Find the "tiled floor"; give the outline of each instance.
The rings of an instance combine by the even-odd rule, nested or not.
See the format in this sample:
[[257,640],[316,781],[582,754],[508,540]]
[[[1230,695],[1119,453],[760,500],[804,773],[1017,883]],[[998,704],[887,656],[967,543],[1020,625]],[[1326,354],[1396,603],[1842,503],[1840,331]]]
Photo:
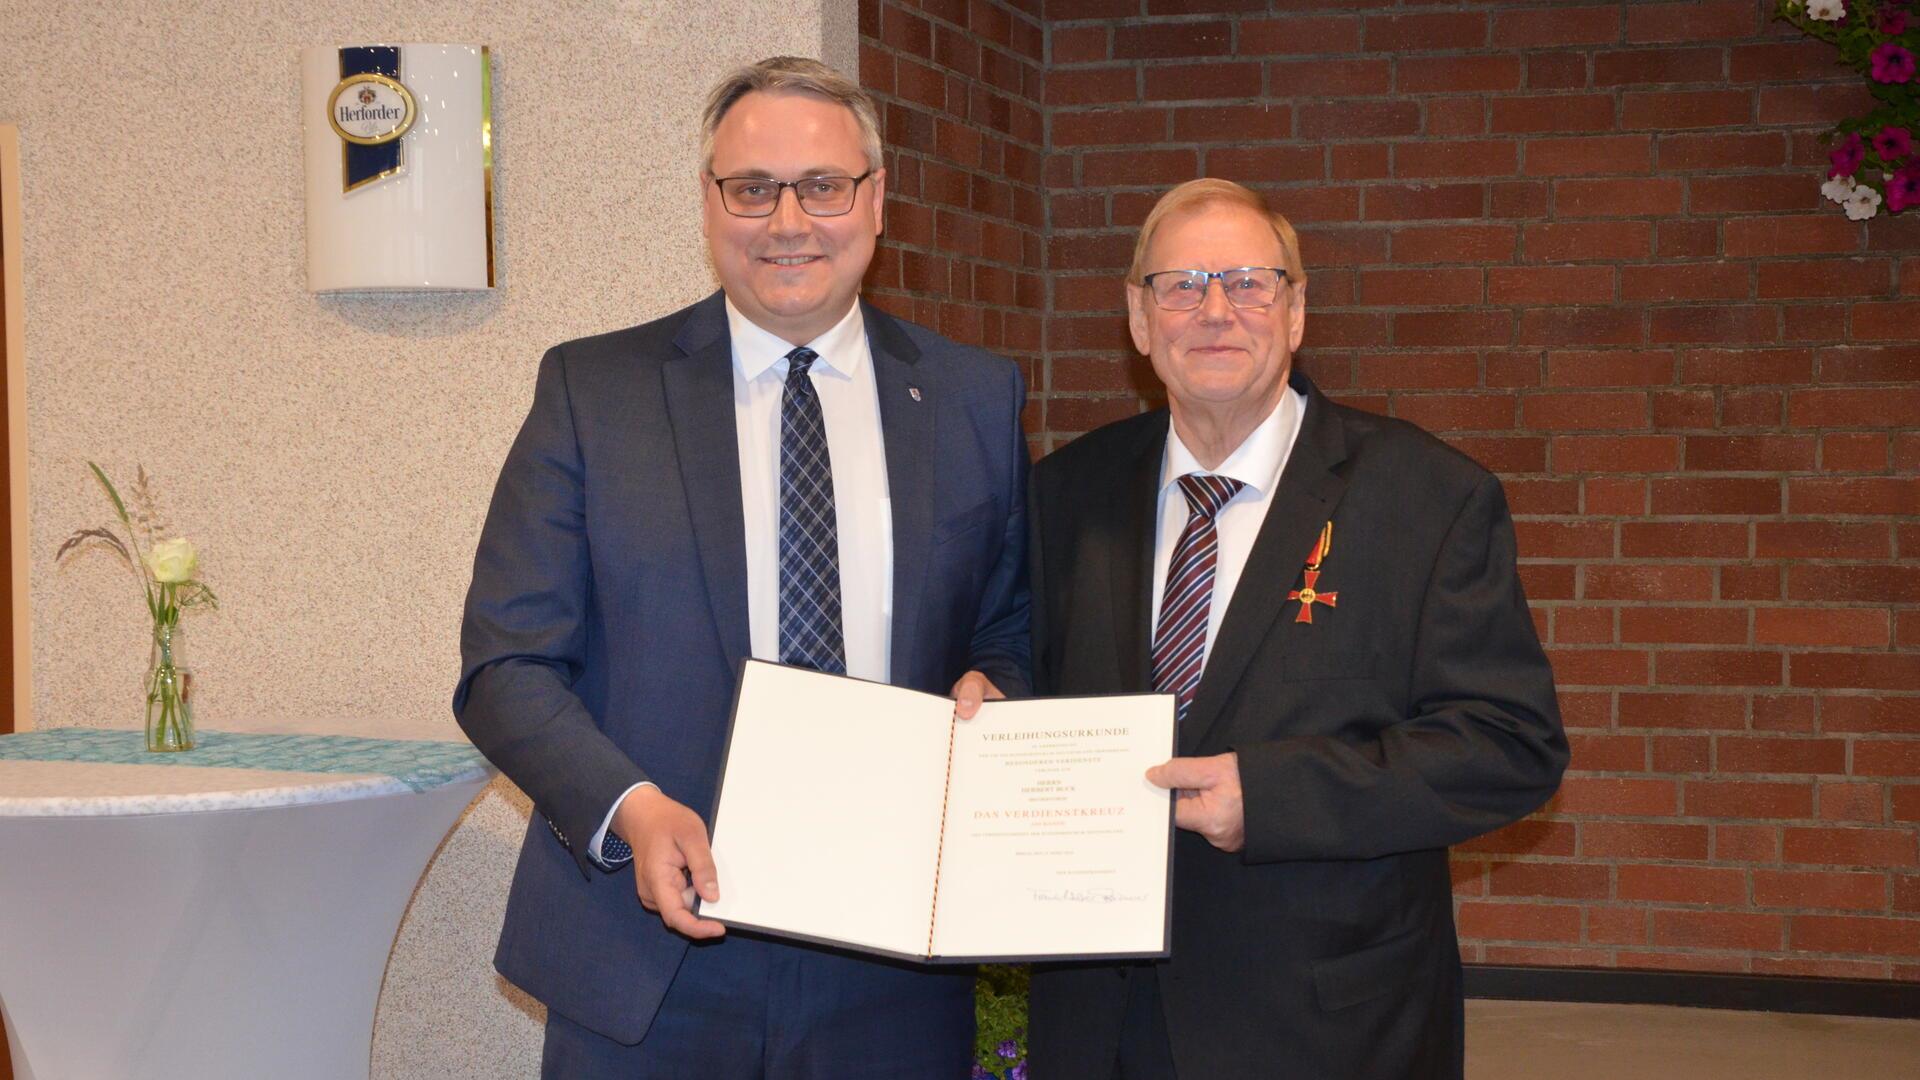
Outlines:
[[1636,1006],[1469,1000],[1468,1004],[1467,1080],[1815,1080],[1920,1080],[1920,1021]]

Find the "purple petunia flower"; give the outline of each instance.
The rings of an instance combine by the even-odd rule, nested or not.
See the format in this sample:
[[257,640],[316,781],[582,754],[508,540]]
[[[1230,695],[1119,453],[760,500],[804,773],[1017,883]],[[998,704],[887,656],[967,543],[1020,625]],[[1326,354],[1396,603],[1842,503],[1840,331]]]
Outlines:
[[988,1071],[982,1066],[976,1063],[972,1066],[972,1070],[970,1074],[970,1080],[996,1080],[993,1074]]
[[998,1045],[996,1052],[1001,1058],[1010,1060],[1019,1056],[1019,1048],[1014,1040],[1007,1040]]
[[1017,1064],[1010,1070],[1007,1080],[1028,1080],[1028,1065],[1024,1062]]
[[1907,83],[1913,79],[1916,69],[1916,58],[1912,52],[1891,42],[1886,42],[1875,48],[1870,55],[1872,77],[1881,83]]
[[1886,205],[1889,213],[1899,213],[1906,209],[1920,206],[1920,165],[1908,165],[1888,179],[1886,187]]
[[1910,155],[1913,150],[1911,134],[1905,127],[1886,126],[1873,138],[1872,143],[1875,151],[1884,163],[1890,166],[1897,164]]
[[1853,176],[1864,162],[1865,148],[1863,137],[1857,132],[1849,135],[1830,151],[1831,168],[1828,177]]
[[1908,24],[1908,12],[1900,8],[1888,7],[1881,11],[1879,29],[1881,33],[1891,37],[1898,36],[1906,31]]

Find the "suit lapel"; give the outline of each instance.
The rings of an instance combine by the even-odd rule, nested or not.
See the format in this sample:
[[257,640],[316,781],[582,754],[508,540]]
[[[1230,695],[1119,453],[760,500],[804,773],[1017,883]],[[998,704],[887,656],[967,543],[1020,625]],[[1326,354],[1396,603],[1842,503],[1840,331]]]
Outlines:
[[917,623],[930,564],[934,508],[933,454],[935,442],[936,388],[924,385],[928,372],[916,368],[921,353],[895,319],[861,301],[874,370],[885,455],[892,528],[893,585],[889,665],[891,682],[909,685],[918,669],[914,646],[919,639]]
[[715,624],[730,668],[751,653],[743,509],[733,387],[733,366],[723,298],[718,292],[695,307],[674,340],[682,354],[662,365],[665,400],[697,549]]
[[1115,469],[1116,488],[1099,509],[1105,519],[1098,524],[1096,534],[1113,538],[1106,547],[1111,561],[1109,590],[1121,692],[1145,692],[1151,689],[1150,653],[1153,628],[1148,625],[1152,611],[1152,585],[1159,483],[1168,428],[1168,416],[1163,409],[1131,456]]
[[1332,469],[1346,457],[1344,425],[1327,400],[1305,376],[1295,372],[1291,384],[1308,395],[1300,431],[1205,664],[1195,699],[1180,732],[1181,753],[1193,754],[1201,747],[1259,646],[1289,603],[1287,598],[1320,533],[1343,494],[1348,481]]

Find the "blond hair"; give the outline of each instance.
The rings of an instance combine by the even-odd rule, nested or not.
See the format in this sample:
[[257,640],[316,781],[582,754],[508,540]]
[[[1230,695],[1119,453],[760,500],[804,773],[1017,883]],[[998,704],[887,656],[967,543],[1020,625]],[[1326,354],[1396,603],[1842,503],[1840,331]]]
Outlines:
[[737,69],[719,82],[711,91],[702,118],[702,170],[711,173],[716,130],[727,112],[745,95],[752,92],[808,94],[846,107],[853,113],[858,123],[869,168],[874,171],[883,167],[880,123],[875,103],[865,90],[828,65],[810,58],[777,55]]
[[1170,190],[1155,204],[1141,227],[1126,278],[1129,284],[1142,285],[1146,271],[1145,260],[1152,237],[1167,218],[1213,204],[1241,206],[1255,211],[1269,222],[1282,246],[1282,267],[1293,285],[1305,284],[1306,276],[1301,259],[1297,234],[1285,216],[1270,209],[1259,194],[1237,183],[1215,178],[1202,178],[1183,183]]

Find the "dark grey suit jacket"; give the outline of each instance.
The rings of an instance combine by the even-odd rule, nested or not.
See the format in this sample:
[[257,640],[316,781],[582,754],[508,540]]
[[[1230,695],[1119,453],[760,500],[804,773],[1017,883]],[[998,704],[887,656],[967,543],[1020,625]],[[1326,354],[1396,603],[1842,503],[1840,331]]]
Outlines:
[[[556,346],[542,359],[531,411],[503,466],[477,551],[462,631],[463,668],[452,706],[474,744],[529,796],[553,829],[536,820],[525,837],[495,962],[502,974],[564,1016],[619,1041],[636,1043],[645,1032],[687,945],[636,902],[632,868],[603,873],[586,857],[586,844],[620,794],[643,778],[710,819],[738,665],[750,650],[745,548],[729,336],[722,295],[718,294],[651,324]],[[1010,695],[1028,690],[1025,483],[1029,460],[1019,421],[1025,393],[1014,365],[863,305],[878,390],[893,530],[892,682],[941,694],[968,668],[978,668]]]
[[[1297,441],[1224,618],[1178,742],[1183,756],[1237,752],[1245,798],[1246,849],[1229,855],[1184,830],[1176,839],[1171,960],[1155,969],[1180,1076],[1348,1080],[1461,1075],[1460,973],[1445,847],[1523,817],[1553,793],[1568,758],[1551,675],[1516,575],[1513,527],[1496,478],[1412,425],[1333,404],[1296,372],[1292,383],[1309,396]],[[1108,425],[1038,463],[1031,487],[1036,687],[1043,694],[1147,690],[1156,493],[1170,415],[1164,409]],[[1107,966],[1065,966],[1038,971],[1032,983],[1032,1057],[1035,1075],[1051,1080],[1112,1077],[1126,984]],[[1312,623],[1297,622],[1305,563],[1326,521],[1334,527],[1317,588],[1337,594],[1337,607],[1315,605]]]

